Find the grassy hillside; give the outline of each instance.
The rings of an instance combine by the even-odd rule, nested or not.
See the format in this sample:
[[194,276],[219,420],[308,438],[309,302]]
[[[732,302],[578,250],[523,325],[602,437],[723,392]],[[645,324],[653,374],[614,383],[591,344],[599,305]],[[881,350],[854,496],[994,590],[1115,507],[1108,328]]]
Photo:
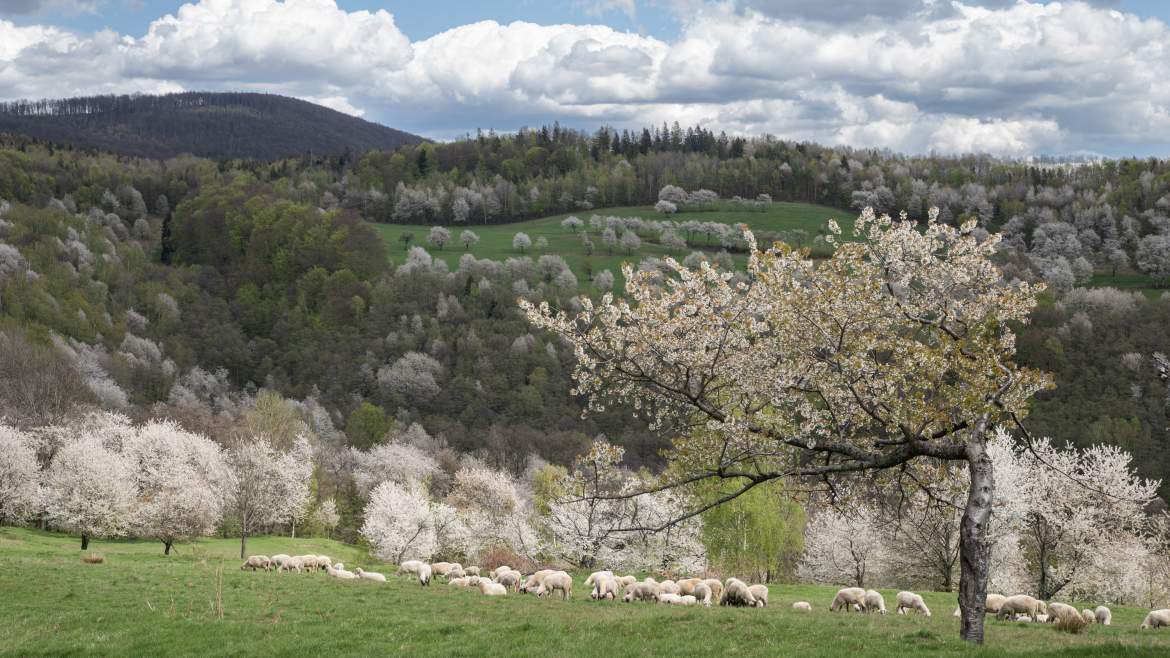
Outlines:
[[[620,288],[622,282],[620,270],[622,262],[637,263],[649,256],[662,257],[672,255],[680,259],[686,256],[693,248],[672,252],[645,239],[637,253],[628,254],[617,248],[610,254],[597,233],[590,233],[595,250],[592,256],[586,256],[579,233],[574,234],[561,227],[560,222],[572,214],[587,222],[592,214],[650,219],[663,218],[651,207],[623,207],[561,214],[523,222],[493,225],[473,224],[450,226],[453,241],[440,252],[426,241],[430,226],[377,224],[393,261],[400,264],[405,256],[404,244],[400,239],[403,233],[410,232],[414,237],[414,245],[423,246],[435,257],[444,259],[454,270],[460,256],[469,251],[478,258],[488,258],[501,261],[508,257],[522,254],[511,246],[516,232],[525,232],[534,242],[543,235],[550,245],[543,251],[528,249],[525,254],[534,258],[545,253],[563,256],[583,285],[587,281],[586,262],[590,263],[594,274],[609,269],[615,276],[615,288]],[[729,224],[745,223],[756,232],[805,231],[810,240],[824,229],[829,219],[836,219],[845,232],[851,231],[854,217],[853,213],[829,207],[809,204],[780,202],[771,204],[766,212],[679,212],[671,218],[677,221],[697,220],[705,222],[716,221]],[[458,239],[459,232],[468,228],[480,236],[480,242],[466,252]],[[715,243],[708,250],[719,251]]]
[[[965,647],[957,638],[958,620],[950,616],[956,602],[954,593],[927,593],[925,597],[935,614],[932,618],[828,613],[834,587],[771,586],[769,609],[688,608],[590,601],[578,575],[575,599],[565,602],[511,594],[503,598],[484,598],[476,592],[437,583],[428,589],[393,577],[388,584],[336,581],[324,575],[240,572],[237,540],[209,540],[179,547],[179,554],[164,558],[159,542],[94,542],[90,548],[107,559],[103,565],[82,564],[75,537],[1,527],[0,612],[6,620],[6,639],[0,646],[2,656],[88,655],[245,656],[399,655],[408,656],[593,656],[656,655],[689,656],[885,656],[911,653],[935,656],[1164,656],[1170,654],[1170,630],[1142,632],[1137,628],[1146,610],[1115,607],[1113,627],[1093,626],[1077,637],[1059,633],[1047,624],[989,621],[985,648]],[[263,553],[314,551],[345,560],[348,565],[393,571],[362,557],[357,549],[326,540],[256,539],[250,542],[250,552]],[[815,608],[811,614],[791,611],[793,600],[809,600]],[[882,591],[891,607],[895,591]]]

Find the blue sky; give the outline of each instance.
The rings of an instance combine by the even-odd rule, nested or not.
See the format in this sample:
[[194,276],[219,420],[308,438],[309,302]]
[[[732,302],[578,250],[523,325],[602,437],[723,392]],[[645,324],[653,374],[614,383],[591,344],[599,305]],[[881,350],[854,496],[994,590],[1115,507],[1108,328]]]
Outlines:
[[981,151],[1014,156],[1038,154],[1170,155],[1170,2],[1150,0],[1076,0],[1060,3],[1019,0],[584,0],[454,1],[284,0],[0,0],[0,100],[91,94],[236,89],[292,95],[429,137],[445,140],[482,129],[507,130],[553,122],[589,130],[602,125],[633,128],[675,120],[736,134],[768,133],[794,139],[913,152]]

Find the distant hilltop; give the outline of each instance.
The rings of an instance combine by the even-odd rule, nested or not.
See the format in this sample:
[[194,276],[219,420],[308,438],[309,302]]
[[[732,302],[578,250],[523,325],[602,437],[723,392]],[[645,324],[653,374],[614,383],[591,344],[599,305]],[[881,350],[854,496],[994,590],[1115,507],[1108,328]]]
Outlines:
[[273,94],[186,92],[162,95],[115,95],[0,103],[0,133],[14,133],[78,148],[92,148],[126,155],[157,158],[171,157],[184,153],[216,159],[254,158],[267,160],[304,154],[330,155],[350,151],[386,150],[427,141],[422,137],[394,129],[303,100]]

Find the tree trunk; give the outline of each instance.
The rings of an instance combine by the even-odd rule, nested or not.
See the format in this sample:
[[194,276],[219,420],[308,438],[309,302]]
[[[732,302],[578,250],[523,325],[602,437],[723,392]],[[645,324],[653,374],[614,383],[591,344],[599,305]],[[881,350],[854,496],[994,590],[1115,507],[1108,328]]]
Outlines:
[[173,541],[168,541],[164,540],[164,555],[170,555],[172,547]]
[[961,613],[961,639],[978,644],[983,643],[987,585],[990,557],[990,548],[987,541],[987,529],[991,518],[994,487],[994,477],[991,459],[986,451],[984,440],[984,428],[982,424],[972,434],[971,441],[967,447],[967,453],[970,476],[970,487],[968,499],[960,525],[960,575],[959,598]]
[[89,543],[89,535],[86,533],[82,533],[81,538],[81,550],[87,550]]
[[246,550],[247,530],[243,529],[241,534],[241,538],[240,559],[246,559]]

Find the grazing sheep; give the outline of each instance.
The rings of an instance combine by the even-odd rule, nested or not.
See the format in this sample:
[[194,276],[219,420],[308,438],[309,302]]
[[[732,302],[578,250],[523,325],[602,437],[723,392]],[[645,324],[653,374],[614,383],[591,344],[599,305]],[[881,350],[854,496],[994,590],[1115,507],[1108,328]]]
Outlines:
[[695,586],[704,582],[699,578],[686,578],[675,581],[679,588],[679,593],[682,595],[689,595],[693,593]]
[[248,558],[241,567],[241,570],[245,570],[250,569],[254,571],[258,569],[269,571],[272,566],[272,562],[267,556],[259,555],[248,556]]
[[466,574],[462,567],[458,565],[454,565],[445,575],[445,578],[449,579],[464,577]]
[[642,582],[655,585],[658,585],[658,583],[653,577],[649,576],[647,576]]
[[1149,629],[1161,627],[1170,627],[1170,609],[1158,609],[1150,612],[1145,618],[1143,622],[1140,626],[1141,629]]
[[494,581],[500,573],[503,572],[512,571],[511,567],[507,565],[502,565],[494,569],[490,570],[489,577]]
[[709,607],[712,605],[713,595],[709,586],[702,582],[695,584],[689,595],[693,595],[703,605]]
[[386,578],[382,573],[374,572],[367,572],[357,567],[354,571],[360,579],[386,583]]
[[719,580],[714,578],[707,578],[702,581],[711,589],[713,600],[717,601],[721,600],[724,589],[723,583]]
[[1101,625],[1111,625],[1111,610],[1103,605],[1097,607],[1094,612],[1095,614],[1096,622]]
[[657,599],[659,592],[657,583],[638,582],[627,587],[623,600],[624,602],[641,601],[653,601]]
[[1087,624],[1091,624],[1095,623],[1095,615],[1093,610],[1087,608],[1082,610],[1080,614]]
[[469,577],[460,577],[458,578],[453,578],[448,581],[448,586],[459,587],[469,587]]
[[572,579],[570,575],[562,571],[557,571],[545,577],[535,593],[539,596],[550,595],[551,599],[551,593],[558,590],[562,592],[562,600],[567,600],[571,598],[572,594]]
[[681,597],[677,593],[664,592],[660,592],[656,599],[659,604],[668,604],[673,603]]
[[756,603],[755,598],[746,583],[736,578],[730,578],[726,581],[722,597],[719,602],[721,606],[732,606],[755,607]]
[[343,580],[351,580],[359,578],[354,572],[347,571],[339,567],[327,566],[326,570],[329,576]]
[[290,556],[285,554],[275,554],[270,559],[273,567],[278,570],[282,566],[284,562],[290,558]]
[[792,609],[798,611],[811,612],[812,608],[810,603],[805,601],[797,601],[792,604]]
[[437,577],[445,577],[448,572],[454,565],[454,563],[444,562],[431,563],[432,574]]
[[1059,602],[1052,602],[1048,604],[1048,617],[1046,621],[1049,623],[1055,622],[1059,617],[1064,616],[1073,615],[1080,616],[1080,612],[1075,609],[1075,607]]
[[616,600],[619,593],[619,587],[616,579],[611,576],[601,576],[595,583],[590,596],[595,600],[601,600],[605,599]]
[[425,564],[423,562],[416,560],[409,560],[401,563],[396,573],[399,576],[406,574],[417,575],[420,569]]
[[480,570],[478,566],[469,566],[464,568],[464,573],[468,576],[480,576]]
[[614,575],[612,571],[604,570],[606,571],[598,571],[591,573],[584,583],[586,587],[591,587],[595,586],[599,578],[604,576],[612,578]]
[[675,605],[695,605],[699,602],[694,595],[681,595],[670,593],[661,593],[658,598],[659,603],[663,603]]
[[1006,598],[1002,604],[996,618],[1002,620],[1013,618],[1020,614],[1026,614],[1033,622],[1040,621],[1038,618],[1043,612],[1046,619],[1047,606],[1041,601],[1027,595],[1014,595]]
[[319,563],[316,555],[303,555],[297,557],[301,562],[303,569],[308,572],[317,572],[321,566]]
[[289,557],[288,559],[284,560],[280,566],[279,570],[284,571],[297,571],[298,573],[303,571],[303,564],[300,557]]
[[514,571],[503,572],[498,573],[495,580],[498,584],[518,590],[520,585],[521,573]]
[[1061,631],[1073,633],[1079,633],[1088,623],[1081,614],[1075,607],[1058,603],[1052,603],[1049,607],[1051,613],[1049,616],[1049,621],[1055,622],[1055,627]]
[[857,587],[851,587],[849,588],[843,588],[838,591],[830,607],[830,611],[833,612],[838,610],[847,611],[851,608],[860,611],[864,609],[865,590]]
[[[997,614],[999,611],[1006,597],[1000,594],[989,594],[986,596],[985,609],[985,614]],[[957,618],[961,616],[961,606],[957,606],[953,616]]]
[[481,594],[488,596],[503,596],[507,594],[507,588],[504,586],[486,579],[481,579],[478,586],[480,590]]
[[547,569],[542,569],[528,576],[518,588],[518,592],[527,593],[534,593],[545,577],[555,572],[555,570]]
[[332,561],[329,556],[321,555],[316,556],[319,568],[323,569],[327,566],[332,566]]
[[625,588],[638,582],[636,577],[631,575],[624,575],[626,576],[617,577],[616,579],[620,587]]
[[755,599],[755,607],[767,607],[768,603],[769,590],[766,585],[760,584],[755,584],[750,586],[749,587],[749,591]]
[[417,571],[418,581],[421,586],[429,586],[432,578],[432,571],[430,566],[426,564],[422,564]]
[[674,594],[680,594],[680,589],[676,582],[672,580],[663,580],[659,585],[659,591]]
[[887,611],[883,595],[875,590],[866,590],[864,597],[864,604],[865,612],[878,612],[884,615]]
[[906,614],[911,610],[920,612],[930,618],[931,612],[920,595],[907,591],[901,591],[896,596],[897,610],[898,614]]

